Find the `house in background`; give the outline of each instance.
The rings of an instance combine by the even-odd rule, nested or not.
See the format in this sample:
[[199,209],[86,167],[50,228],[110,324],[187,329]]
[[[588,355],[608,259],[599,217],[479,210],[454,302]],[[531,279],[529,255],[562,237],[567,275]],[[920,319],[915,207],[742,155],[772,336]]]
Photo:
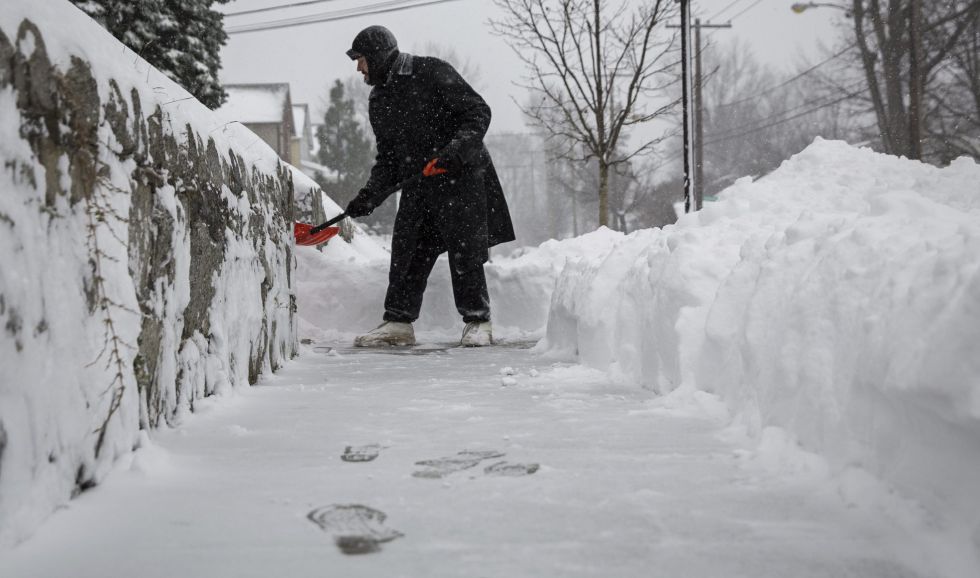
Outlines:
[[293,165],[312,178],[317,179],[321,182],[337,179],[336,171],[320,164],[317,158],[317,152],[319,148],[319,143],[316,138],[316,129],[317,125],[313,124],[307,104],[295,104],[293,108],[293,113],[295,132],[293,143]]
[[299,166],[303,161],[313,161],[313,146],[314,136],[310,116],[308,104],[292,104],[294,135],[293,134],[291,154],[294,165]]
[[[289,83],[257,83],[253,84],[224,84],[228,97],[224,105],[215,111],[226,123],[239,122],[270,146],[281,159],[322,184],[337,179],[336,171],[316,163],[317,143],[308,104],[292,104]],[[322,201],[315,196],[295,199],[298,214],[318,222],[326,220]],[[351,232],[347,231],[341,235],[349,239]]]
[[226,103],[215,111],[229,122],[238,121],[251,130],[270,146],[285,162],[292,164],[301,160],[293,156],[293,142],[296,136],[296,130],[294,124],[294,111],[291,100],[289,83],[268,83],[266,84],[230,84],[224,86],[228,96]]
[[[294,105],[294,111],[299,107],[303,107],[307,109],[300,114],[305,114],[306,124],[310,127],[303,132],[308,136],[309,147],[303,149],[307,155],[303,157],[301,161],[293,164],[305,174],[321,183],[336,181],[338,176],[336,171],[319,163],[318,155],[319,147],[319,142],[316,137],[316,132],[319,125],[312,123],[309,116],[307,105]],[[297,120],[301,117],[297,114],[293,115]]]

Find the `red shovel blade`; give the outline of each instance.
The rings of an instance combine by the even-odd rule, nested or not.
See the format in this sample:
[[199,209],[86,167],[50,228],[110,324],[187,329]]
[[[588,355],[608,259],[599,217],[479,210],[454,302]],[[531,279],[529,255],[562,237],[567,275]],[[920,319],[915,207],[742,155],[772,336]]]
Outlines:
[[296,222],[294,225],[294,234],[296,245],[312,246],[324,243],[331,238],[339,233],[339,227],[335,226],[328,227],[312,235],[309,233],[313,226],[309,224]]

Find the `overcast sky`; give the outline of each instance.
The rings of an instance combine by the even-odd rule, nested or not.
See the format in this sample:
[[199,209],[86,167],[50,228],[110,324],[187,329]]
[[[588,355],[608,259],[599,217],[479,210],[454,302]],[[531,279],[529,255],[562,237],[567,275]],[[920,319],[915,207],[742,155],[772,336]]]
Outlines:
[[[374,24],[386,26],[394,32],[402,50],[419,54],[430,43],[452,47],[461,58],[468,59],[481,68],[480,91],[493,110],[492,132],[521,132],[525,130],[522,117],[512,98],[524,101],[522,90],[512,85],[526,72],[504,40],[492,34],[487,21],[502,14],[491,0],[454,0],[446,3],[400,11],[266,31],[232,34],[222,53],[224,83],[283,82],[290,83],[294,103],[309,103],[318,117],[323,111],[322,106],[329,86],[338,78],[345,79],[355,74],[354,64],[344,54],[355,34],[364,27]],[[824,8],[797,15],[789,10],[794,0],[702,0],[692,2],[693,10],[704,22],[727,23],[730,18],[733,28],[706,35],[723,48],[726,41],[737,38],[748,44],[760,60],[779,68],[788,76],[805,57],[813,61],[820,59],[820,46],[833,44],[836,32],[831,22],[843,12]],[[307,6],[225,18],[226,27],[308,15],[329,13],[374,5],[386,0],[326,0]],[[226,13],[297,3],[305,0],[236,0],[220,8]]]

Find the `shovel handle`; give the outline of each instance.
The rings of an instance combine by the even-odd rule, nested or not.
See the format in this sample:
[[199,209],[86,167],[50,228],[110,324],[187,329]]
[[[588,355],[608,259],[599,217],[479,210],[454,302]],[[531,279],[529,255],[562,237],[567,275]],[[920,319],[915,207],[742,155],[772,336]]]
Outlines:
[[327,228],[342,220],[347,217],[347,213],[343,212],[335,217],[317,226],[310,229],[309,234],[314,235]]
[[[415,182],[422,178],[423,174],[419,173],[400,182],[384,190],[381,196],[386,197],[402,189],[406,186]],[[329,227],[349,216],[344,212],[339,215],[325,222],[310,229],[309,234],[313,235]]]

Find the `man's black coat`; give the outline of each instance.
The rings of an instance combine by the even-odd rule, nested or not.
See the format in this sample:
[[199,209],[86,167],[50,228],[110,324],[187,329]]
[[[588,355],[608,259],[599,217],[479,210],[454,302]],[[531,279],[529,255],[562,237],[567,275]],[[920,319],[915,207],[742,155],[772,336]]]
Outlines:
[[488,261],[488,247],[516,239],[501,185],[483,139],[491,120],[491,111],[481,96],[472,89],[451,65],[438,59],[400,53],[392,64],[385,83],[374,87],[370,95],[369,117],[377,142],[377,157],[367,184],[359,194],[373,209],[384,201],[383,190],[422,171],[428,161],[436,156],[454,158],[460,166],[447,174],[425,177],[404,189],[395,222],[392,249],[391,279],[394,283],[408,268],[422,235],[438,234],[458,272],[466,271]]

